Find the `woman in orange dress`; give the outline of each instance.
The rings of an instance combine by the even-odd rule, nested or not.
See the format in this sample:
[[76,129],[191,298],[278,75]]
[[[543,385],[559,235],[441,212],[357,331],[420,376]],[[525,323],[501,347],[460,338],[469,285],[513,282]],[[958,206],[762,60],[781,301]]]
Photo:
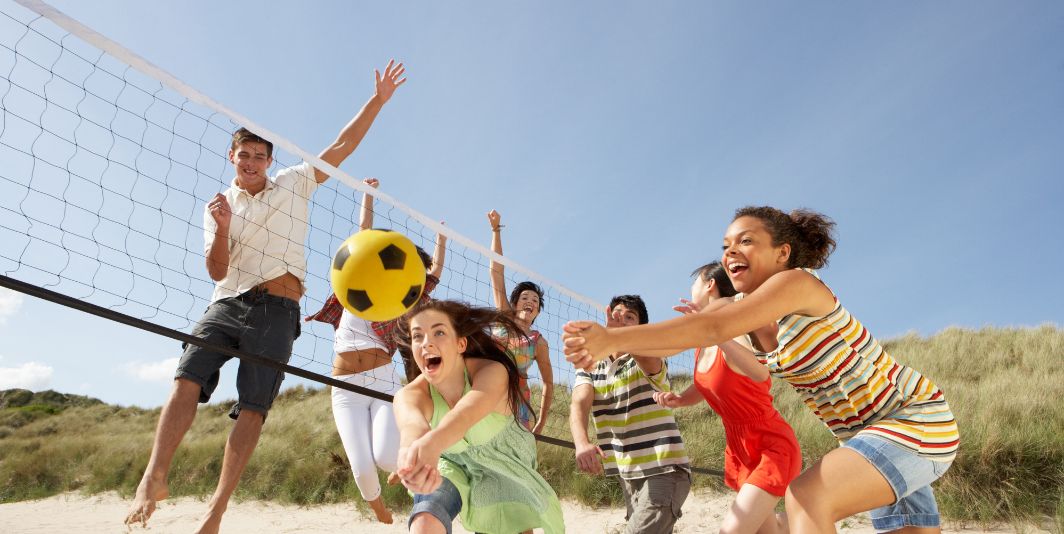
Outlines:
[[[725,483],[738,492],[721,527],[721,532],[758,532],[764,534],[787,532],[786,516],[772,513],[780,499],[784,497],[788,484],[800,474],[802,462],[800,448],[793,430],[774,407],[768,370],[757,361],[752,351],[734,339],[718,346],[700,348],[696,350],[694,382],[684,393],[661,392],[654,395],[658,403],[671,408],[695,405],[704,399],[720,417],[725,429],[726,440],[725,459]],[[693,314],[717,299],[734,297],[736,292],[719,262],[712,262],[696,270],[691,299],[675,309]]]

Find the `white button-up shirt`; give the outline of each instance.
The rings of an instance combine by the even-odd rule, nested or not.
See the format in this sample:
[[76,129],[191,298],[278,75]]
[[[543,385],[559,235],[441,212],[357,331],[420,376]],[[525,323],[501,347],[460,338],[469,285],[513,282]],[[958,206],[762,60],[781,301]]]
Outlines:
[[[216,284],[211,301],[239,295],[262,283],[290,272],[303,281],[306,274],[305,241],[307,232],[310,198],[317,186],[314,169],[308,162],[283,169],[274,177],[268,178],[264,189],[254,196],[237,186],[235,177],[232,184],[224,193],[232,212],[229,235],[229,266],[226,276]],[[209,253],[218,226],[206,208],[204,214],[205,254]]]

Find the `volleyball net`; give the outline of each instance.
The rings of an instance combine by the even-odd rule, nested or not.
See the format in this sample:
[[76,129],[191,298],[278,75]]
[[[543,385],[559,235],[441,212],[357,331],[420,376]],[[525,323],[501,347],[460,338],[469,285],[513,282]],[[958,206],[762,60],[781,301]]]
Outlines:
[[[307,262],[306,291],[300,303],[303,317],[318,311],[332,291],[328,277],[333,254],[344,240],[358,230],[363,193],[373,193],[374,227],[398,230],[431,254],[440,235],[447,238],[445,266],[432,298],[457,300],[480,306],[493,306],[489,266],[493,260],[504,264],[508,290],[527,279],[544,288],[542,311],[534,324],[548,342],[556,394],[543,441],[570,446],[567,393],[575,374],[561,352],[561,328],[568,320],[603,320],[605,306],[492,251],[487,247],[436,222],[448,214],[422,214],[387,194],[387,176],[379,191],[333,167],[283,137],[226,108],[143,59],[42,2],[19,0],[0,9],[0,190],[0,285],[188,343],[208,345],[188,334],[209,303],[214,286],[204,266],[204,205],[230,185],[235,174],[227,155],[233,131],[241,126],[274,143],[274,162],[269,174],[305,161],[332,177],[309,196],[305,253]],[[391,397],[333,379],[333,326],[319,322],[304,323],[285,372],[307,379],[381,398]],[[671,361],[672,371],[691,374],[690,358]],[[270,365],[278,364],[228,348],[226,354]],[[529,378],[536,388],[543,386],[535,364]],[[404,375],[400,356],[394,356],[398,376]]]

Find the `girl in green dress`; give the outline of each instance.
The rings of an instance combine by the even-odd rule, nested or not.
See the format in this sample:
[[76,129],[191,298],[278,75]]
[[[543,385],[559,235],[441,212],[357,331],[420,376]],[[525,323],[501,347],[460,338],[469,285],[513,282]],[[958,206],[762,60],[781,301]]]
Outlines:
[[503,327],[509,332],[522,332],[511,319],[494,309],[476,308],[453,301],[429,301],[408,314],[400,331],[400,343],[408,344],[422,374],[395,395],[394,410],[400,432],[400,445],[397,475],[415,497],[409,523],[411,533],[450,533],[453,520],[459,515],[466,530],[494,534],[512,534],[540,527],[548,534],[565,532],[561,509],[556,494],[536,470],[535,438],[515,418],[524,400],[519,388],[520,372],[498,340],[489,335],[492,327]]

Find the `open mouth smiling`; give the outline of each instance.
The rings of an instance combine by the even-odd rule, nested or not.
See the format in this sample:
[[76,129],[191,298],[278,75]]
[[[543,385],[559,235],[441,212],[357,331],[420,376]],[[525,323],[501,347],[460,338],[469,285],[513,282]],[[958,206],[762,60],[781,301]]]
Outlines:
[[738,260],[728,261],[728,269],[730,274],[734,275],[738,275],[748,270],[749,266],[744,262]]
[[426,372],[430,372],[435,371],[442,365],[443,358],[438,355],[425,355],[425,368]]

